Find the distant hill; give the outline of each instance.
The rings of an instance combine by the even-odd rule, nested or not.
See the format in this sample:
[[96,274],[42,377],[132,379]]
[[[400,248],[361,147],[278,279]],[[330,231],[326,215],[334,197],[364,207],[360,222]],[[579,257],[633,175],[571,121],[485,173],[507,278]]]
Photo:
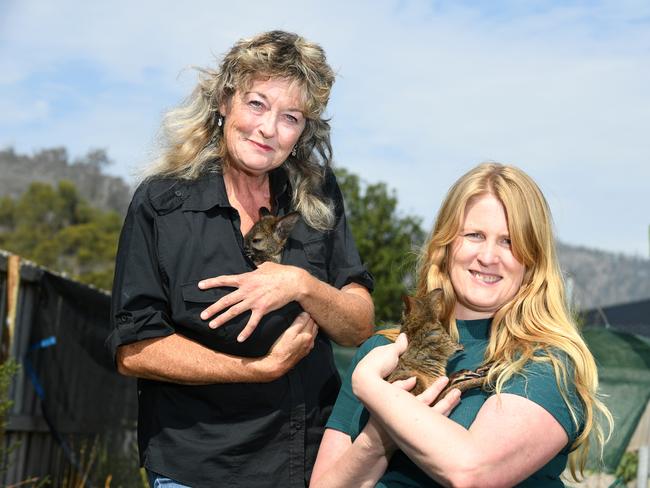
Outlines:
[[[31,156],[16,154],[12,148],[0,151],[0,196],[8,195],[14,198],[21,194],[32,181],[41,181],[53,184],[65,178],[75,183],[81,195],[97,207],[106,210],[111,208],[124,216],[133,190],[122,178],[105,175],[102,170],[111,163],[104,150],[90,151],[85,157],[71,162],[64,147],[43,150]],[[558,252],[574,304],[577,309],[586,309],[650,298],[650,260],[559,243]]]
[[94,206],[103,210],[113,210],[125,216],[132,193],[131,187],[121,178],[107,175],[102,172],[111,163],[104,150],[99,149],[91,151],[83,158],[70,162],[65,148],[53,148],[40,151],[31,156],[14,153],[13,148],[0,150],[0,196],[10,196],[14,199],[24,192],[31,182],[38,181],[54,185],[61,180],[70,180],[75,184],[80,194]]
[[573,301],[578,309],[588,309],[610,305],[630,302],[650,298],[650,260],[613,253],[559,243],[558,250],[561,266],[572,294]]

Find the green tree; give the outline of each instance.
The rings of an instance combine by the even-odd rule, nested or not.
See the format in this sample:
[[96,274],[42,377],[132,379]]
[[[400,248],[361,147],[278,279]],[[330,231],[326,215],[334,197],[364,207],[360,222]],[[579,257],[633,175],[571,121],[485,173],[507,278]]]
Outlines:
[[106,212],[90,207],[84,199],[80,197],[74,184],[68,181],[61,181],[55,189],[48,184],[37,182],[31,184],[21,197],[14,201],[6,197],[0,200],[0,247],[54,270],[67,273],[74,279],[106,289],[111,289],[115,257],[121,224],[121,217],[116,212]]
[[424,240],[425,235],[421,227],[421,219],[413,216],[401,216],[397,210],[397,199],[394,191],[389,190],[385,183],[367,184],[363,183],[358,176],[338,167],[336,173],[338,182],[344,197],[346,214],[357,246],[362,258],[375,278],[375,290],[373,294],[377,324],[398,323],[402,309],[402,296],[409,293],[412,287],[418,249]]

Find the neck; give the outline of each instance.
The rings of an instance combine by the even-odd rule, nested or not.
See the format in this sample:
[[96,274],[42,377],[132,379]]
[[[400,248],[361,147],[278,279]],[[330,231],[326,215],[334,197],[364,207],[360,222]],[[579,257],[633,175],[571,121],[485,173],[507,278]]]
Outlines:
[[251,192],[255,193],[264,192],[268,193],[269,189],[269,177],[267,172],[259,175],[250,174],[234,168],[231,166],[224,169],[223,174],[227,189],[233,189],[236,193],[245,192]]
[[268,174],[258,175],[250,175],[230,168],[224,170],[223,177],[227,195],[230,203],[239,213],[241,221],[240,230],[244,236],[252,226],[258,219],[260,207],[265,207],[271,210],[271,202],[269,180]]

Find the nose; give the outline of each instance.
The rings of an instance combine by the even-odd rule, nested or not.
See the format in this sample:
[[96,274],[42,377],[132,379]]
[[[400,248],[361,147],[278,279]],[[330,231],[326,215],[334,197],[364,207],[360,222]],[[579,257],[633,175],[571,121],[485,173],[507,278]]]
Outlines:
[[490,241],[486,241],[482,243],[481,247],[477,256],[478,261],[483,265],[486,266],[493,264],[498,263],[499,259],[499,249],[496,243]]
[[262,115],[258,129],[260,133],[263,137],[267,139],[271,138],[275,135],[276,131],[276,116],[270,111],[268,111]]

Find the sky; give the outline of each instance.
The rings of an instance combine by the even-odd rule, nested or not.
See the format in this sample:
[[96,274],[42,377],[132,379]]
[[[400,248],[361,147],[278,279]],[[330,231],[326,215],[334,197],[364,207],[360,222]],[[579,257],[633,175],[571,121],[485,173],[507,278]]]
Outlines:
[[196,67],[213,67],[236,40],[270,29],[290,30],[322,45],[337,76],[326,115],[331,118],[335,163],[359,175],[367,183],[385,182],[398,198],[400,215],[418,215],[428,231],[446,191],[457,178],[481,161],[497,161],[519,166],[536,180],[550,203],[558,239],[569,244],[647,258],[649,253],[650,197],[650,1],[646,0],[560,1],[507,1],[341,0],[219,1],[115,0],[110,2],[2,0],[0,4],[0,148],[13,147],[17,153],[32,154],[42,149],[64,146],[73,160],[96,148],[104,148],[113,162],[108,171],[134,183],[133,174],[155,155],[161,117],[188,96],[196,82]]

